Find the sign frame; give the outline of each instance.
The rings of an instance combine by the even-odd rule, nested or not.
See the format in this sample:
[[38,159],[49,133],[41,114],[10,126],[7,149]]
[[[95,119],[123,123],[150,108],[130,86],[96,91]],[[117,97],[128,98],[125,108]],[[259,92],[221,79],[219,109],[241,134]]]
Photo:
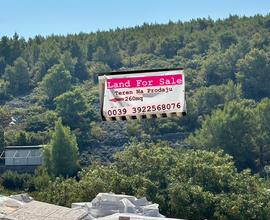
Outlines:
[[[184,71],[184,68],[160,68],[158,69],[150,69],[130,70],[124,70],[109,72],[104,73],[100,73],[98,74],[99,84],[99,88],[100,106],[100,110],[101,116],[103,121],[110,121],[131,120],[137,119],[152,118],[163,118],[168,117],[179,116],[177,117],[185,116],[187,112],[186,107],[186,101],[184,101],[183,112],[162,113],[156,113],[158,114],[152,113],[139,115],[125,116],[117,116],[107,117],[103,114],[104,106],[104,100],[106,76],[122,75],[131,74],[137,74],[161,72],[172,71]],[[186,98],[184,93],[184,100]]]

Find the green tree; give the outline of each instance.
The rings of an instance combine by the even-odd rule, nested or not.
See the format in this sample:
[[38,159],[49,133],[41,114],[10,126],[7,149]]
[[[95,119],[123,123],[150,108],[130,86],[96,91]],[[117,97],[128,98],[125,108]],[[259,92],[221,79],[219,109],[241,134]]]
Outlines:
[[170,186],[169,191],[169,200],[172,213],[174,217],[190,219],[242,219],[268,219],[270,215],[270,211],[268,207],[270,197],[267,193],[261,180],[254,176],[248,171],[244,171],[240,173],[236,172],[232,158],[220,152],[194,151],[189,151],[180,155],[176,165],[173,169],[172,174],[173,182]]
[[4,73],[6,65],[5,58],[0,56],[0,78],[3,74],[4,76]]
[[48,184],[51,179],[51,178],[47,170],[44,166],[39,166],[35,171],[34,181],[35,187],[38,191],[40,191],[45,190],[48,186]]
[[98,47],[94,53],[93,54],[93,61],[100,62],[106,62],[106,58],[107,56],[106,52],[102,47]]
[[10,46],[11,44],[11,47],[10,60],[14,61],[15,60],[21,55],[23,47],[25,42],[23,38],[19,39],[19,36],[16,32],[13,36],[12,40]]
[[70,207],[72,203],[77,202],[83,201],[81,195],[81,190],[80,186],[76,180],[72,178],[66,179],[65,179],[61,177],[60,178],[56,178],[55,181],[50,181],[46,183],[46,190],[43,191],[38,193],[35,197],[35,199],[58,205],[69,207]]
[[50,130],[54,127],[54,123],[57,119],[57,113],[54,111],[44,111],[44,109],[42,109],[42,112],[39,112],[32,115],[27,118],[25,130],[28,131],[36,132],[41,131],[46,131]]
[[256,159],[254,141],[253,143],[254,129],[254,117],[253,112],[255,104],[254,102],[246,100],[240,101],[233,101],[229,103],[225,106],[224,110],[219,109],[213,112],[211,116],[206,117],[202,124],[202,127],[195,132],[195,134],[190,136],[187,141],[188,144],[196,148],[203,149],[212,150],[221,148],[230,155],[232,155],[236,163],[237,168],[241,170],[246,168],[250,168],[255,171],[256,170],[255,159]]
[[12,62],[10,58],[11,56],[11,52],[12,48],[11,47],[9,38],[7,36],[3,36],[1,39],[0,44],[0,57],[3,57],[5,61],[5,63],[11,65],[13,61]]
[[171,58],[176,55],[177,50],[178,48],[178,44],[176,39],[171,39],[165,38],[165,40],[164,38],[160,44],[159,51],[160,54],[165,55],[166,58]]
[[99,62],[91,62],[89,65],[88,71],[92,80],[94,83],[98,83],[98,73],[103,73],[110,72],[111,70],[111,68],[106,64]]
[[43,88],[47,95],[50,100],[51,100],[63,93],[71,88],[71,76],[69,71],[65,69],[64,65],[62,64],[56,64],[51,68],[49,69],[47,74],[43,79],[41,83],[42,88]]
[[20,57],[14,61],[14,65],[12,66],[7,66],[5,70],[5,76],[8,82],[8,89],[10,93],[15,95],[19,95],[29,90],[30,84],[30,80],[28,68],[26,61],[22,58]]
[[229,32],[225,32],[221,33],[218,37],[218,40],[222,49],[227,49],[231,44],[235,44],[237,41],[237,40],[233,33]]
[[77,57],[79,61],[80,60],[83,58],[83,54],[79,44],[78,41],[74,40],[72,40],[68,42],[70,49],[70,50],[72,57]]
[[222,52],[218,50],[213,52],[214,51],[209,50],[209,52],[206,56],[206,59],[202,60],[202,64],[201,73],[202,73],[204,78],[208,84],[221,84],[228,81],[229,80],[235,80],[235,74],[237,71],[236,63],[249,51],[249,43],[248,41],[244,41],[237,44],[234,44],[229,47],[223,54]]
[[93,57],[93,54],[95,50],[95,45],[92,43],[90,41],[87,47],[87,57],[88,61],[91,61]]
[[68,125],[74,129],[79,125],[79,123],[83,121],[83,115],[86,111],[87,110],[87,106],[86,101],[81,92],[79,89],[75,89],[74,91],[70,91],[63,94],[55,98],[56,108],[56,110],[62,119],[64,123]]
[[18,131],[20,132],[16,133],[16,137],[17,143],[16,145],[23,146],[27,145],[28,140],[27,142],[27,136],[26,132],[22,131]]
[[221,151],[215,152],[210,152],[202,150],[181,150],[172,148],[166,143],[153,144],[137,143],[133,142],[131,146],[127,147],[124,151],[117,153],[115,159],[114,163],[107,166],[95,163],[87,169],[80,172],[79,176],[81,180],[67,179],[58,178],[48,184],[48,188],[38,194],[38,198],[57,204],[68,205],[73,201],[88,201],[92,199],[100,192],[106,192],[123,193],[139,197],[146,196],[149,200],[159,203],[161,212],[167,216],[180,218],[191,219],[268,219],[270,215],[270,211],[268,207],[270,200],[269,193],[265,190],[265,186],[262,181],[247,171],[239,173],[237,172],[232,158]]
[[69,128],[63,126],[60,118],[56,123],[54,132],[52,136],[52,139],[45,150],[46,161],[46,165],[51,172],[56,176],[62,176],[66,177],[69,176],[73,176],[77,172],[79,167],[78,164],[78,156],[79,156],[76,138],[71,132]]
[[65,67],[70,73],[73,77],[74,76],[75,70],[75,65],[76,65],[78,61],[77,62],[77,58],[73,58],[70,52],[68,51],[64,52],[61,56],[61,63],[63,63]]
[[136,51],[138,46],[138,42],[135,40],[132,41],[131,40],[127,46],[127,52],[129,56],[135,55],[134,54]]
[[269,71],[270,71],[269,57],[267,53],[263,50],[253,49],[242,59],[238,60],[237,66],[239,71],[236,75],[237,79],[241,84],[244,92],[245,97],[254,99],[258,100],[262,98],[270,96],[270,89],[269,85],[270,77]]
[[8,85],[9,83],[7,81],[3,80],[0,79],[0,101],[1,99],[0,103],[1,103],[6,99],[8,99],[10,95],[8,93]]
[[240,100],[242,96],[242,92],[241,87],[240,85],[236,85],[231,81],[230,80],[227,84],[223,84],[218,86],[214,85],[207,87],[201,87],[197,89],[193,95],[189,98],[192,106],[192,113],[190,107],[189,110],[193,115],[196,112],[197,115],[204,115],[209,114],[215,109],[219,107],[222,107],[224,104],[229,102],[233,100]]
[[[34,76],[34,81],[37,82],[41,81],[45,75],[46,75],[50,68],[52,68],[55,64],[59,64],[59,62],[61,59],[61,55],[60,48],[57,42],[56,43],[56,39],[51,39],[51,40],[40,42],[38,43],[40,47],[38,62],[35,64],[36,72]],[[40,41],[39,37],[37,41]]]
[[97,139],[97,140],[101,140],[105,138],[107,134],[105,130],[97,123],[95,122],[91,122],[90,125],[90,129],[91,135]]
[[4,107],[0,107],[0,126],[3,128],[7,127],[11,121],[11,117],[10,110]]
[[255,123],[257,126],[253,128],[256,130],[256,134],[254,137],[256,146],[256,150],[258,153],[258,158],[257,162],[261,172],[266,164],[267,166],[270,162],[270,126],[269,122],[270,118],[270,99],[266,98],[261,101],[257,106],[255,110]]
[[89,75],[87,67],[85,63],[86,62],[84,62],[80,60],[76,63],[75,68],[75,72],[74,76],[78,78],[81,81],[83,81],[89,78]]

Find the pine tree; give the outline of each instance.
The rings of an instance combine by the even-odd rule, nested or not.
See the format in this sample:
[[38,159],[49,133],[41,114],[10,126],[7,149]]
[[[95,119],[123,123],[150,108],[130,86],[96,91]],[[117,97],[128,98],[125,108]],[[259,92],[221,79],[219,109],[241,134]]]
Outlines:
[[30,80],[28,67],[26,61],[22,58],[20,57],[14,61],[14,66],[7,66],[5,70],[5,74],[8,82],[9,82],[9,84],[8,88],[10,92],[11,93],[15,95],[20,95],[23,93],[28,91],[30,87]]
[[46,164],[49,170],[56,176],[63,176],[65,177],[75,175],[78,170],[79,166],[78,165],[78,158],[79,154],[78,152],[78,148],[75,135],[72,134],[69,127],[64,127],[60,119],[56,122],[55,129],[53,134],[52,139],[48,146],[45,150]]
[[56,64],[51,68],[49,69],[47,74],[43,79],[41,84],[49,99],[52,100],[56,97],[60,95],[70,89],[71,85],[71,76],[69,71],[65,68],[64,64]]

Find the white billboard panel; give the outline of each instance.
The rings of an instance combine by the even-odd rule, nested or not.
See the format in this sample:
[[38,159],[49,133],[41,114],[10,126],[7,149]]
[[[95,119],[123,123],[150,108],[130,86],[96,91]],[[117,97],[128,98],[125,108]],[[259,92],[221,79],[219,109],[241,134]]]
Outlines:
[[186,112],[185,105],[185,83],[184,74],[182,69],[171,69],[169,70],[158,70],[142,71],[134,72],[136,71],[114,73],[99,76],[100,87],[101,91],[101,104],[102,108],[101,111],[103,118],[110,120],[110,118],[119,119],[130,119],[130,117],[136,118],[154,116],[166,115],[174,113],[174,114],[181,115]]

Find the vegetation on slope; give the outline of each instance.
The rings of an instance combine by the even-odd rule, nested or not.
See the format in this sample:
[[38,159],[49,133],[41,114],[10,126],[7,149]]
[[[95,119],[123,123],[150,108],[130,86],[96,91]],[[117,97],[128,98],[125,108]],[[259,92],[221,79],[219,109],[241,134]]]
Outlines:
[[[36,37],[26,40],[15,34],[12,38],[2,37],[0,43],[0,150],[6,145],[26,145],[55,143],[55,123],[60,117],[64,127],[65,134],[69,143],[74,147],[78,145],[81,172],[73,178],[56,177],[68,174],[49,169],[49,175],[45,168],[40,168],[35,175],[6,173],[2,177],[2,190],[21,190],[32,192],[36,198],[62,205],[68,205],[72,202],[90,200],[99,192],[108,191],[143,196],[160,204],[162,213],[175,217],[197,219],[269,219],[269,194],[266,180],[259,177],[265,177],[264,166],[270,164],[270,85],[270,16],[257,16],[250,17],[231,16],[224,20],[199,19],[188,22],[169,23],[165,25],[148,24],[138,27],[101,32],[63,36]],[[97,84],[97,73],[118,70],[123,68],[130,69],[161,68],[164,67],[185,67],[188,114],[185,118],[179,118],[110,123],[102,122],[99,113],[99,104]],[[15,124],[9,124],[11,116],[15,119]],[[171,144],[164,144],[160,140],[167,140]],[[127,147],[123,152],[113,154]]]

